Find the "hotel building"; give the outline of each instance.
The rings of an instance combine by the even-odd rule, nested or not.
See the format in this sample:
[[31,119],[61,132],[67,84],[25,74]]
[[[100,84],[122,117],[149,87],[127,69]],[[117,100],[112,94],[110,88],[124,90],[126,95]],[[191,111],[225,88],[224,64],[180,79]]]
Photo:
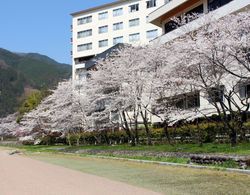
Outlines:
[[73,18],[72,27],[72,76],[73,80],[77,80],[84,76],[86,61],[105,51],[119,43],[128,43],[132,45],[144,45],[149,43],[149,42],[162,34],[161,27],[148,22],[148,14],[165,4],[166,0],[121,0],[106,4],[71,14]]
[[[160,47],[160,45],[166,43],[184,35],[185,34],[197,30],[201,27],[207,23],[215,21],[226,16],[234,13],[248,11],[250,8],[250,0],[168,0],[165,4],[149,14],[148,18],[148,22],[162,28],[162,35],[153,40],[152,39],[152,44],[155,44]],[[183,118],[193,115],[197,117],[202,117],[202,114],[206,113],[207,116],[214,114],[217,114],[216,110],[209,100],[203,97],[207,95],[201,93],[203,92],[196,91],[185,94],[181,94],[182,98],[180,100],[178,105],[180,109],[187,111],[187,115],[183,115]],[[180,27],[178,25],[175,21],[171,20],[175,17],[179,18],[185,15],[194,13],[201,14],[198,18],[190,21],[184,25]],[[241,99],[249,98],[250,90],[250,83],[246,83],[243,85],[239,86],[239,90],[238,94]],[[223,97],[218,93],[216,96],[216,100],[225,102]],[[157,117],[151,115],[151,122],[157,122]],[[194,115],[192,112],[192,107],[200,111]],[[236,98],[236,102],[240,105],[240,100]],[[231,86],[223,86],[229,88]]]
[[[94,64],[90,59],[100,56],[107,56],[106,52],[112,52],[112,48],[121,43],[128,43],[134,45],[154,44],[159,45],[169,42],[189,32],[197,30],[207,22],[215,21],[228,15],[250,9],[250,0],[121,0],[115,2],[92,8],[78,12],[72,14],[73,18],[72,32],[73,36],[72,42],[73,46],[72,56],[73,60],[73,72],[72,76],[75,81],[85,76],[86,70]],[[205,95],[198,92],[185,94],[181,100],[179,107],[184,110],[190,110],[187,114],[191,113],[190,109],[195,108],[199,109],[200,111],[209,115],[216,114],[216,111],[210,102],[204,97]],[[171,19],[175,17],[180,17],[186,14],[191,14],[193,13],[204,14],[204,16],[199,17],[180,27]],[[248,82],[245,86],[241,86],[240,98],[249,98],[250,90],[250,85]],[[158,117],[151,115],[149,120],[153,123],[160,122]],[[203,20],[207,15],[210,20]],[[217,99],[223,98],[219,94]],[[193,102],[191,105],[189,102]]]

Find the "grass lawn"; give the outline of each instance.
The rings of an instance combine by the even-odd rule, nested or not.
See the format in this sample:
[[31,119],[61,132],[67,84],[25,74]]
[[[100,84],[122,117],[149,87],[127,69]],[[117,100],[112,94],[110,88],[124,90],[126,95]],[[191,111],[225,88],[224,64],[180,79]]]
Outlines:
[[[194,153],[222,154],[241,155],[250,155],[250,143],[246,143],[244,144],[240,144],[233,148],[228,144],[206,144],[202,147],[200,147],[196,144],[180,144],[172,146],[170,145],[143,146],[132,147],[128,145],[104,146],[73,146],[71,147],[63,145],[59,146],[12,146],[15,148],[21,149],[29,153],[37,152],[54,153],[62,153],[66,152],[73,153],[80,150],[88,150],[95,151],[98,153],[90,153],[82,152],[81,156],[87,156],[91,155],[104,156],[133,159],[146,160],[167,162],[176,163],[187,164],[190,160],[190,158],[177,156],[167,157],[156,155],[151,154],[155,152],[172,152],[187,153],[185,152]],[[234,161],[229,160],[221,164],[212,164],[207,166],[211,166],[221,168],[240,168],[239,164]],[[145,154],[141,155],[134,153],[134,155],[128,155],[128,153],[122,151],[129,151],[130,153],[134,151],[145,151],[151,153],[150,155]],[[250,168],[248,165],[247,169]]]
[[74,151],[84,149],[106,150],[135,150],[146,151],[167,152],[179,152],[200,153],[208,153],[229,154],[246,155],[250,155],[250,143],[245,143],[239,144],[235,147],[231,147],[230,144],[216,144],[208,143],[203,145],[203,147],[199,147],[198,144],[177,144],[173,146],[166,144],[166,145],[144,146],[140,146],[132,147],[128,145],[103,146],[71,146],[73,147],[65,146],[19,146],[20,149],[24,149],[28,151],[38,152],[40,151],[53,152],[57,151],[58,148],[65,148],[69,151]]
[[28,153],[27,155],[32,158],[83,172],[105,177],[111,179],[150,189],[154,191],[169,195],[176,194],[184,195],[185,194],[206,194],[210,195],[223,194],[232,194],[243,195],[250,194],[250,175],[239,174],[235,173],[228,173],[223,171],[209,170],[203,170],[188,168],[163,166],[152,164],[144,164],[133,162],[105,159],[100,159],[89,157],[82,157],[74,155],[69,155],[46,153]]

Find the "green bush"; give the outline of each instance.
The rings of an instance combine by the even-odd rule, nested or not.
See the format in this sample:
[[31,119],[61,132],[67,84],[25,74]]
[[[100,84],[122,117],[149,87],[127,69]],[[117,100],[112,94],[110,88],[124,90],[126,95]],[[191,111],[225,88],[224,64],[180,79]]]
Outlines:
[[186,142],[190,142],[194,143],[198,141],[197,140],[207,143],[215,142],[217,138],[215,137],[218,135],[223,135],[227,132],[225,132],[222,124],[220,123],[213,123],[203,122],[197,125],[191,124],[184,125],[176,128],[173,127],[169,128],[169,131],[172,138],[176,138],[178,142],[179,141],[184,143]]
[[[168,129],[172,144],[173,143],[192,143],[201,145],[203,143],[228,143],[229,141],[228,131],[224,129],[223,123],[219,122],[209,122],[203,121],[198,124],[187,124],[176,127],[169,127]],[[115,129],[117,130],[93,131],[86,131],[79,134],[74,134],[74,131],[70,136],[70,141],[72,145],[76,145],[78,139],[80,145],[93,145],[95,144],[100,145],[121,144],[128,143],[129,139],[125,131]],[[163,128],[151,128],[151,135],[153,144],[155,145],[167,143],[168,141],[165,136]],[[139,144],[143,145],[147,143],[147,136],[144,128],[140,125],[140,129],[138,129],[139,138],[140,142]],[[60,143],[65,142],[65,140],[54,140],[46,136],[44,142],[53,144],[61,141]],[[244,128],[247,129],[246,133],[249,133],[250,126],[250,122],[244,123]],[[81,136],[79,140],[79,135]]]

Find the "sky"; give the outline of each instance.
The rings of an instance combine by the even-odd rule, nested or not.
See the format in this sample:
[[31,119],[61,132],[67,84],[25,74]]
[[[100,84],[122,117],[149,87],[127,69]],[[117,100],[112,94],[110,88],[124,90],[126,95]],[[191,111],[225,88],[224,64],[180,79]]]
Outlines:
[[70,28],[71,22],[71,13],[107,3],[115,1],[116,0],[2,0],[0,7],[0,47],[15,52],[29,53],[28,52],[38,53],[49,56],[59,62],[71,64],[71,58],[70,54],[71,48],[70,40],[71,36],[71,32]]

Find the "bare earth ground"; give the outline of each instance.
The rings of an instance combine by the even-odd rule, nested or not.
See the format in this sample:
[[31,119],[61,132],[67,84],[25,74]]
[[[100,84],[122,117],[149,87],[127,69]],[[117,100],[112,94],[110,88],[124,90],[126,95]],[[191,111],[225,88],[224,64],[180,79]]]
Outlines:
[[126,195],[133,194],[152,195],[158,193],[119,182],[114,181],[104,178],[72,170],[62,167],[41,162],[24,156],[16,155],[9,155],[7,151],[0,150],[0,195],[70,195],[100,195],[98,194],[107,195],[115,194],[116,195],[122,194]]

